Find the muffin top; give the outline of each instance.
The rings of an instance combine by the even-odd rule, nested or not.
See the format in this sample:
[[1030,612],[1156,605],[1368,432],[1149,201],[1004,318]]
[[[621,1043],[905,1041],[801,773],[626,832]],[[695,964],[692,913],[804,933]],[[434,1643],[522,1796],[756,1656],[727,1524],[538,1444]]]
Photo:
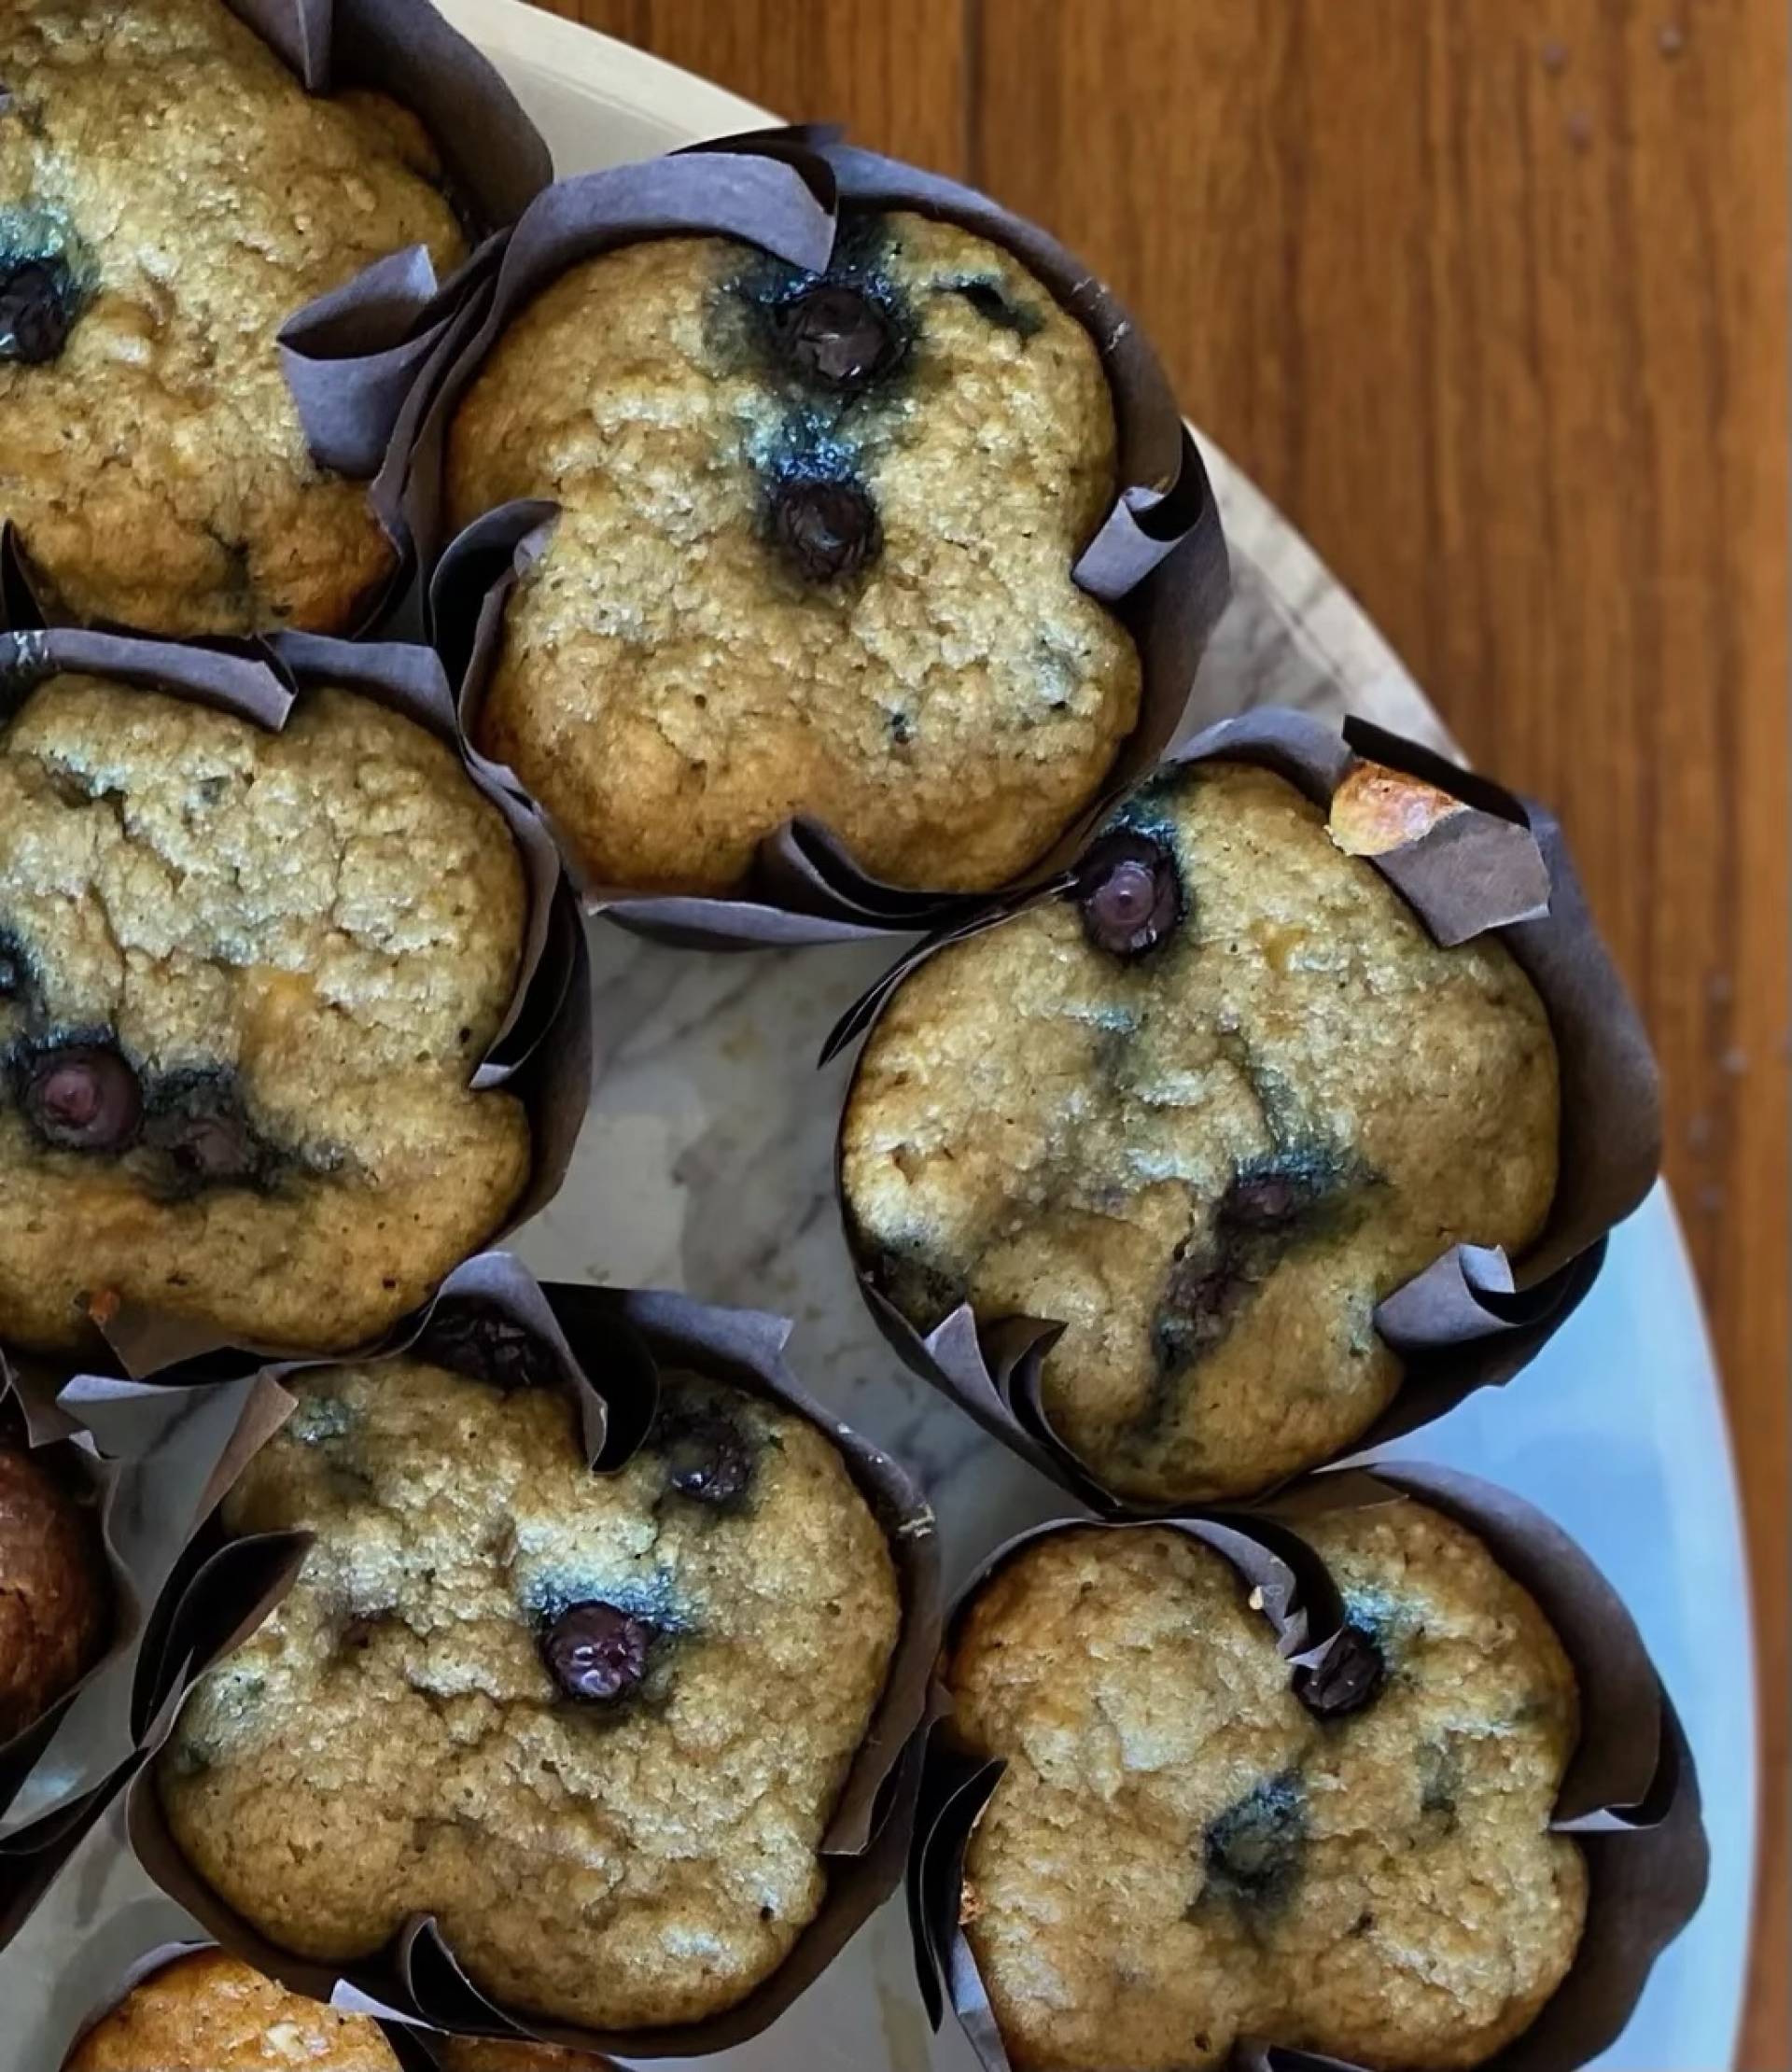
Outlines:
[[1521,1251],[1543,1228],[1557,1184],[1559,1094],[1555,1048],[1542,1002],[1505,946],[1491,936],[1443,950],[1371,864],[1333,846],[1322,809],[1264,768],[1208,762],[1170,770],[1134,796],[1092,854],[1080,896],[1053,901],[940,952],[902,984],[867,1042],[844,1118],[842,1177],[856,1247],[889,1300],[923,1331],[968,1297],[982,1319],[1028,1314],[1066,1323],[1043,1369],[1043,1406],[1057,1434],[1107,1486],[1133,1498],[1170,1503],[1245,1492],[1327,1458],[1365,1430],[1397,1390],[1401,1365],[1372,1326],[1376,1304],[1460,1239]]
[[760,838],[797,813],[826,822],[870,872],[915,887],[990,888],[1019,873],[1087,805],[1138,716],[1141,671],[1129,635],[1071,575],[1116,493],[1115,423],[1107,379],[1090,335],[1015,259],[953,225],[903,213],[847,217],[828,275],[809,276],[729,239],[679,237],[638,243],[571,267],[511,324],[457,409],[447,454],[447,511],[455,527],[510,498],[552,497],[563,507],[544,554],[511,596],[497,669],[477,724],[483,748],[515,768],[558,819],[593,879],[647,890],[726,891],[739,885]]
[[105,1645],[109,1620],[108,1593],[96,1521],[47,1469],[22,1449],[0,1442],[0,1744],[33,1724],[88,1670]]
[[418,243],[446,270],[466,249],[422,126],[390,102],[371,94],[315,97],[219,0],[0,0],[6,96],[0,113],[0,510],[19,525],[34,572],[66,613],[165,632],[240,632],[283,624],[342,631],[389,572],[393,553],[368,508],[364,487],[315,466],[276,359],[275,334],[289,316],[375,259]]
[[85,2037],[66,2064],[65,2072],[289,2072],[297,2065],[312,2072],[399,2072],[399,2062],[376,2023],[364,2016],[344,2014],[294,1994],[219,1950],[204,1950],[178,1958],[136,1987]]
[[216,1323],[252,1340],[324,1347],[357,1343],[401,1314],[494,1228],[524,1185],[530,1159],[526,1117],[508,1093],[469,1093],[469,1077],[499,1027],[518,974],[528,906],[523,867],[508,826],[444,741],[369,699],[325,686],[303,692],[281,733],[173,696],[65,674],[32,690],[0,728],[0,1337],[50,1350],[75,1344],[87,1301],[110,1293]]
[[820,1903],[826,1881],[817,1850],[882,1687],[901,1621],[898,1584],[883,1532],[830,1442],[805,1421],[734,1388],[671,1374],[652,1436],[620,1474],[592,1475],[559,1391],[497,1389],[413,1358],[300,1378],[298,1410],[227,1499],[225,1524],[235,1534],[301,1527],[318,1535],[295,1589],[251,1639],[198,1687],[160,1763],[159,1785],[174,1836],[203,1877],[275,1942],[338,1964],[378,1952],[412,1912],[431,1911],[474,1982],[508,2008],[604,2029],[698,2020],[737,2002],[778,1967]]
[[973,1600],[948,1666],[957,1729],[972,1747],[1008,1765],[969,1842],[964,1890],[966,1931],[1016,2072],[1189,2072],[1225,2065],[1239,2035],[1397,2072],[1479,2065],[1529,2025],[1573,1963],[1588,1887],[1581,1851],[1547,1827],[1579,1729],[1574,1673],[1544,1615],[1473,1535],[1421,1505],[1403,1500],[1300,1526],[1339,1584],[1355,1645],[1354,1670],[1322,1687],[1290,1669],[1241,1578],[1220,1556],[1170,1528],[1064,1531],[1022,1549]]

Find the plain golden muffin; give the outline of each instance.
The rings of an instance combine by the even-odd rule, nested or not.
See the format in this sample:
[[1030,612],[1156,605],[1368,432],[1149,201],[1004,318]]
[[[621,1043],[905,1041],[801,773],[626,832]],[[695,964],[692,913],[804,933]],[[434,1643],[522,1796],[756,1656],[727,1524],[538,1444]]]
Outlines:
[[65,2072],[399,2072],[399,2062],[373,2020],[343,2013],[292,1993],[221,1951],[206,1950],[180,1957],[137,1986],[85,2037],[66,2064]]
[[110,1620],[108,1589],[96,1520],[46,1468],[23,1450],[0,1442],[0,1745],[41,1718],[52,1703],[78,1681],[105,1646]]
[[233,1534],[301,1528],[317,1535],[297,1586],[257,1634],[199,1686],[159,1763],[158,1784],[174,1837],[202,1877],[274,1942],[339,1964],[377,1953],[411,1913],[430,1911],[473,1981],[498,2003],[525,2013],[608,2030],[698,2020],[735,2004],[777,1968],[819,1908],[826,1883],[817,1849],[882,1689],[900,1625],[900,1590],[883,1532],[831,1443],[809,1423],[731,1387],[667,1374],[653,1434],[621,1473],[591,1474],[564,1393],[546,1388],[500,1389],[414,1358],[300,1377],[296,1415],[252,1463],[224,1507]]
[[922,1331],[968,1297],[983,1319],[1029,1314],[1066,1324],[1043,1367],[1043,1406],[1056,1432],[1105,1485],[1131,1498],[1170,1503],[1250,1492],[1331,1456],[1364,1432],[1397,1392],[1402,1363],[1373,1329],[1376,1304],[1460,1240],[1521,1252],[1543,1229],[1556,1188],[1559,1119],[1558,1062],[1544,1006],[1505,947],[1491,936],[1444,950],[1370,863],[1334,846],[1322,810],[1267,770],[1208,762],[1170,771],[1135,796],[1092,851],[1074,892],[941,951],[903,983],[868,1039],[844,1116],[841,1179],[855,1247],[889,1299]]
[[1588,1876],[1578,1846],[1547,1827],[1579,1726],[1575,1674],[1543,1613],[1471,1534],[1416,1502],[1403,1501],[1300,1526],[1339,1583],[1355,1651],[1330,1683],[1290,1671],[1242,1579],[1219,1555],[1168,1528],[1058,1533],[1020,1551],[973,1600],[948,1668],[955,1723],[972,1749],[1008,1765],[966,1853],[963,1919],[1015,2072],[1196,2072],[1224,2065],[1241,2034],[1393,2072],[1431,2072],[1482,2064],[1530,2024],[1572,1965],[1585,1917]]
[[282,625],[343,631],[390,572],[394,553],[369,510],[364,486],[315,465],[276,358],[275,333],[302,306],[380,258],[422,243],[441,270],[459,262],[466,246],[421,125],[375,94],[315,97],[220,0],[0,0],[0,513],[18,525],[31,567],[54,603],[72,615],[171,633],[243,632]]
[[209,1323],[238,1341],[330,1351],[360,1343],[396,1320],[497,1227],[527,1180],[532,1146],[523,1106],[507,1092],[469,1092],[469,1078],[500,1025],[519,973],[528,904],[523,867],[508,826],[445,742],[367,699],[326,687],[304,692],[280,734],[187,701],[71,674],[33,690],[0,728],[0,1338],[51,1352],[77,1346],[89,1309],[123,1299]]
[[545,552],[510,598],[497,668],[476,725],[481,748],[511,766],[554,814],[592,879],[644,889],[722,893],[740,884],[759,839],[799,813],[827,823],[870,872],[907,886],[978,889],[1003,883],[1041,854],[1095,794],[1139,712],[1140,663],[1126,629],[1071,581],[1072,565],[1109,511],[1117,485],[1113,402],[1093,340],[1028,270],[1001,249],[946,223],[897,213],[848,220],[831,273],[818,280],[728,239],[683,237],[639,243],[574,266],[511,323],[452,419],[446,503],[455,527],[513,497],[553,497],[563,507]]

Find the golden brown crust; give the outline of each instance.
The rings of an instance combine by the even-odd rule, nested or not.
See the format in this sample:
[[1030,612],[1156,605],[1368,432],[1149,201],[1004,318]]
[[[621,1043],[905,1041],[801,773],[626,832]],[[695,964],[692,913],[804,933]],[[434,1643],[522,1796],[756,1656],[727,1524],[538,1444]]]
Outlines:
[[[526,919],[526,885],[511,833],[445,742],[368,699],[322,686],[303,693],[282,733],[156,693],[65,674],[38,687],[0,733],[0,937],[13,973],[0,1007],[0,1336],[50,1351],[74,1347],[89,1303],[122,1298],[210,1322],[239,1339],[329,1350],[363,1342],[411,1308],[497,1226],[527,1180],[528,1120],[510,1093],[469,1091],[471,1073],[497,1029],[517,979]],[[95,1037],[119,1047],[143,1083],[146,1116],[190,1099],[239,1106],[267,1155],[253,1181],[192,1187],[150,1141],[150,1127],[122,1154],[49,1147],[26,1116],[24,1061]]]
[[32,1724],[87,1671],[105,1644],[109,1617],[107,1586],[96,1523],[80,1504],[26,1452],[0,1443],[0,1744]]
[[1462,800],[1408,774],[1368,762],[1357,762],[1347,772],[1329,803],[1328,828],[1334,841],[1346,854],[1374,856],[1421,839],[1441,821],[1469,809]]
[[[1544,1226],[1556,1188],[1559,1120],[1558,1066],[1546,1012],[1526,977],[1496,938],[1442,950],[1373,865],[1337,851],[1321,810],[1267,770],[1210,762],[1172,775],[1137,798],[1127,818],[1172,853],[1185,910],[1161,944],[1129,962],[1089,942],[1076,903],[1056,900],[940,953],[902,984],[867,1042],[844,1119],[842,1173],[847,1211],[891,1298],[924,1330],[967,1295],[986,1319],[1024,1313],[1067,1323],[1043,1366],[1043,1405],[1057,1433],[1113,1487],[1136,1498],[1170,1503],[1252,1491],[1331,1456],[1365,1430],[1398,1388],[1401,1363],[1372,1328],[1374,1306],[1459,1239],[1523,1252]],[[1250,1190],[1267,1181],[1285,1197],[1280,1222]]]
[[64,611],[162,632],[223,633],[287,625],[343,631],[391,569],[393,552],[368,507],[365,487],[315,465],[277,363],[274,334],[301,307],[379,258],[421,242],[444,271],[464,255],[464,240],[446,200],[427,181],[433,157],[415,119],[365,93],[338,102],[312,95],[220,0],[112,0],[99,12],[84,0],[0,0],[0,41],[10,106],[0,121],[0,262],[65,255],[79,287],[80,312],[59,356],[40,365],[0,359],[0,511],[18,524],[32,567]]
[[949,1667],[957,1723],[973,1748],[1009,1765],[970,1842],[966,1866],[967,1932],[1017,2072],[1195,2072],[1225,2065],[1239,2034],[1396,2072],[1477,2065],[1527,2028],[1571,1966],[1586,1912],[1587,1873],[1578,1846],[1547,1827],[1579,1729],[1574,1673],[1542,1613],[1472,1535],[1419,1504],[1402,1500],[1301,1527],[1338,1579],[1350,1618],[1377,1639],[1387,1680],[1362,1711],[1322,1720],[1299,1703],[1271,1631],[1237,1575],[1217,1554],[1168,1529],[1058,1533],[1019,1552],[973,1603]]
[[[553,497],[563,508],[545,553],[508,604],[502,651],[478,725],[485,751],[514,766],[570,834],[592,878],[643,889],[727,891],[744,876],[758,839],[798,812],[827,822],[870,871],[907,885],[983,888],[1004,882],[1039,855],[1091,799],[1138,716],[1140,665],[1125,628],[1071,581],[1072,564],[1108,510],[1116,484],[1113,399],[1091,338],[1014,259],[953,226],[899,214],[882,221],[875,269],[918,329],[899,369],[816,427],[836,401],[769,364],[751,302],[763,260],[726,240],[673,238],[635,245],[573,267],[512,322],[459,407],[449,439],[447,500],[455,526],[514,497]],[[795,574],[768,539],[768,505],[787,472],[845,455],[878,513],[882,545],[860,574],[828,584]]]
[[399,2061],[376,2023],[364,2016],[343,2014],[288,1991],[219,1950],[189,1953],[151,1975],[88,2033],[66,2064],[65,2072],[289,2072],[297,2065],[311,2072],[399,2072]]
[[[157,1779],[174,1836],[203,1878],[275,1942],[332,1963],[371,1954],[412,1912],[429,1911],[477,1985],[519,2011],[605,2029],[700,2020],[737,2002],[781,1965],[824,1897],[818,1846],[883,1686],[900,1624],[900,1593],[885,1534],[829,1440],[805,1421],[730,1387],[667,1376],[657,1433],[621,1473],[594,1477],[584,1465],[565,1398],[536,1389],[511,1393],[406,1359],[301,1378],[296,1416],[254,1461],[226,1505],[232,1533],[304,1529],[318,1535],[299,1584],[259,1631],[197,1688],[161,1761]],[[569,1698],[543,1666],[543,1635],[567,1607],[598,1603],[646,1619],[655,1634],[637,1692],[608,1702]],[[736,1500],[718,1507],[679,1493],[670,1477],[679,1434],[721,1428],[747,1468]]]

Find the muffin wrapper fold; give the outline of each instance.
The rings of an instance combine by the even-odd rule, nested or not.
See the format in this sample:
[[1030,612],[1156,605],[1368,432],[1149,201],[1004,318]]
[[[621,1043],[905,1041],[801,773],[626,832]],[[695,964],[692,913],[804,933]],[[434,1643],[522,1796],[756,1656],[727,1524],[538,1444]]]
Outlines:
[[[883,1694],[819,1846],[829,1875],[821,1908],[777,1972],[733,2009],[701,2023],[606,2035],[513,2016],[486,1999],[465,1977],[431,1917],[414,1916],[377,1956],[340,1967],[298,1957],[264,1940],[202,1881],[173,1841],[154,1784],[153,1761],[199,1675],[253,1632],[292,1585],[310,1542],[303,1533],[227,1539],[200,1562],[203,1545],[222,1538],[215,1527],[156,1611],[136,1695],[143,1759],[126,1801],[130,1845],[150,1877],[225,1947],[291,1987],[344,2009],[451,2033],[522,2037],[592,2052],[625,2051],[631,2059],[709,2055],[755,2036],[801,1995],[901,1881],[911,1828],[924,1722],[942,1622],[939,1558],[932,1511],[906,1468],[842,1423],[803,1389],[784,1359],[789,1320],[758,1312],[708,1307],[682,1295],[538,1283],[512,1256],[488,1252],[461,1267],[378,1358],[404,1351],[423,1335],[439,1303],[453,1300],[486,1304],[546,1342],[578,1409],[595,1473],[622,1467],[647,1435],[658,1403],[657,1367],[691,1369],[741,1386],[804,1418],[827,1435],[886,1529],[903,1592],[903,1620]],[[279,1381],[301,1369],[344,1363],[298,1360],[269,1365],[259,1378],[290,1409]],[[156,1391],[155,1383],[94,1382],[113,1404]],[[239,1468],[272,1428],[265,1422],[235,1461]]]
[[[414,721],[454,747],[475,788],[497,807],[517,846],[528,895],[528,920],[515,987],[499,1029],[469,1081],[474,1091],[507,1088],[522,1101],[529,1117],[534,1155],[530,1182],[493,1242],[535,1215],[559,1190],[588,1106],[593,1065],[588,951],[575,899],[540,818],[497,769],[465,747],[455,726],[451,697],[438,660],[430,650],[399,643],[353,643],[290,632],[245,642],[174,643],[81,629],[21,624],[12,612],[24,600],[6,586],[7,542],[0,539],[0,724],[17,701],[51,675],[73,670],[189,699],[277,732],[305,688],[329,684],[358,693]],[[141,1375],[218,1348],[218,1335],[199,1323],[124,1305],[95,1320],[129,1375]]]
[[[352,478],[376,478],[388,453],[407,394],[457,311],[493,263],[503,233],[553,180],[553,163],[546,143],[493,64],[427,0],[230,0],[232,9],[275,51],[309,92],[325,94],[351,86],[381,91],[421,119],[443,162],[451,197],[476,249],[447,284],[439,283],[427,247],[414,245],[378,259],[348,282],[298,309],[276,336],[278,360],[315,462]],[[394,492],[378,479],[369,494],[374,515],[399,553],[401,581],[404,539]]]
[[552,159],[546,143],[491,62],[427,0],[227,0],[232,11],[270,46],[312,94],[354,88],[375,90],[396,101],[421,120],[447,169],[455,194],[481,231],[498,230],[514,221],[553,177]]
[[56,1873],[109,1802],[136,1755],[131,1697],[147,1631],[146,1612],[169,1580],[194,1531],[266,1429],[270,1400],[279,1393],[254,1375],[223,1385],[142,1392],[103,1420],[90,1420],[57,1386],[58,1376],[41,1362],[13,1363],[0,1352],[0,1429],[11,1426],[85,1494],[96,1516],[113,1618],[105,1649],[81,1679],[36,1721],[0,1747],[0,1950],[11,1939]]
[[[1159,1521],[1215,1548],[1253,1589],[1292,1667],[1322,1661],[1342,1625],[1338,1597],[1319,1556],[1298,1537],[1303,1521],[1412,1496],[1473,1532],[1544,1611],[1575,1668],[1581,1701],[1581,1735],[1559,1793],[1552,1830],[1574,1835],[1585,1854],[1589,1879],[1586,1929],[1570,1972],[1530,2028],[1486,2063],[1487,2072],[1572,2072],[1601,2053],[1625,2028],[1656,1958],[1695,1914],[1705,1891],[1709,1857],[1693,1761],[1682,1729],[1627,1609],[1585,1553],[1547,1518],[1510,1492],[1454,1470],[1401,1461],[1319,1473],[1250,1510],[1189,1513]],[[1012,2072],[987,1995],[960,1923],[966,1846],[1005,1766],[975,1757],[955,1740],[945,1697],[929,1738],[906,1891],[920,1987],[935,2029],[950,2005],[985,2072]],[[1137,1531],[1140,1522],[1063,1519],[1021,1534],[990,1555],[947,1612],[947,1643],[981,1587],[1024,1545],[1061,1531]],[[1364,2072],[1352,2063],[1280,2047],[1273,2037],[1240,2037],[1228,2063],[1241,2072]]]
[[[50,2040],[60,2053],[44,2069],[49,2072],[61,2065],[89,2031],[112,2011],[139,1985],[174,1962],[216,1946],[204,1940],[161,1940],[141,1948],[142,1925],[136,1910],[127,1909],[96,1924],[91,1939],[69,1971],[67,1982],[99,1981],[98,1990],[88,1990],[78,2007],[62,1981],[49,1982],[49,1991],[68,2008],[57,2007],[49,2019]],[[382,2024],[385,2038],[403,2072],[436,2072],[436,2062],[425,2049],[421,2037],[399,2023]]]
[[[403,499],[404,519],[430,579],[429,623],[458,679],[469,733],[496,657],[508,592],[546,544],[557,506],[540,500],[500,506],[446,542],[443,481],[448,427],[457,404],[512,316],[556,276],[598,252],[656,235],[712,233],[756,245],[800,270],[825,270],[842,208],[908,209],[954,223],[1014,253],[1091,333],[1107,371],[1117,413],[1119,489],[1107,518],[1074,566],[1077,582],[1114,609],[1139,644],[1144,679],[1139,721],[1101,787],[1105,800],[1152,764],[1183,720],[1202,648],[1229,592],[1225,548],[1211,485],[1155,355],[1132,319],[1082,263],[1042,231],[966,187],[839,142],[836,133],[803,129],[759,132],[565,181],[539,197],[519,220],[490,284],[469,298],[421,381]],[[748,947],[843,941],[937,925],[986,897],[895,887],[868,875],[823,826],[799,818],[763,838],[749,881],[737,897],[645,895],[613,884],[583,887],[587,904],[636,931],[687,947]],[[1098,802],[1038,861],[1044,871],[1071,848]]]
[[[1265,707],[1211,725],[1163,760],[1162,769],[1214,759],[1267,765],[1323,806],[1358,756],[1413,775],[1470,806],[1399,849],[1361,859],[1379,870],[1438,939],[1456,943],[1493,931],[1530,977],[1547,1012],[1561,1068],[1561,1124],[1558,1189],[1543,1234],[1516,1263],[1498,1248],[1458,1244],[1382,1301],[1374,1314],[1378,1330],[1403,1356],[1406,1379],[1390,1407],[1339,1454],[1373,1448],[1435,1421],[1479,1387],[1507,1382],[1528,1364],[1585,1296],[1603,1263],[1607,1232],[1639,1205],[1657,1176],[1660,1148],[1659,1083],[1646,1037],[1590,915],[1559,824],[1549,813],[1414,743],[1352,718],[1339,729],[1295,711]],[[904,1363],[1077,1498],[1111,1515],[1155,1515],[1110,1490],[1053,1430],[1041,1398],[1041,1365],[1064,1327],[1050,1319],[981,1316],[962,1303],[928,1333],[917,1330],[877,1290],[875,1260],[859,1245],[842,1185],[842,1217],[862,1295],[883,1334]],[[905,953],[840,1020],[821,1055],[825,1064],[871,1030],[904,980],[940,949],[996,926],[1072,888],[1074,867],[1026,892],[999,898]],[[1536,912],[1538,884],[1547,885],[1547,912]]]

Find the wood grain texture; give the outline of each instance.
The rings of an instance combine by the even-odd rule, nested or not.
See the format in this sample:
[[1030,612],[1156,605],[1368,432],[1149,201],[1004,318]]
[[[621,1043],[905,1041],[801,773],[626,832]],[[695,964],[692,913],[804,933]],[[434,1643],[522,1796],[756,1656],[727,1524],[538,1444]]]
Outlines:
[[790,119],[846,120],[857,140],[964,177],[969,120],[969,19],[963,0],[543,0],[551,10],[623,38],[710,78]]
[[1765,1856],[1743,2068],[1770,2072],[1792,2063],[1787,2001],[1787,21],[1782,0],[558,0],[559,6],[796,118],[844,118],[861,139],[971,176],[1061,233],[1129,299],[1170,361],[1186,406],[1286,511],[1380,623],[1477,761],[1556,804],[1661,1055],[1668,1099],[1668,1163],[1719,1346],[1744,1484],[1761,1647]]

